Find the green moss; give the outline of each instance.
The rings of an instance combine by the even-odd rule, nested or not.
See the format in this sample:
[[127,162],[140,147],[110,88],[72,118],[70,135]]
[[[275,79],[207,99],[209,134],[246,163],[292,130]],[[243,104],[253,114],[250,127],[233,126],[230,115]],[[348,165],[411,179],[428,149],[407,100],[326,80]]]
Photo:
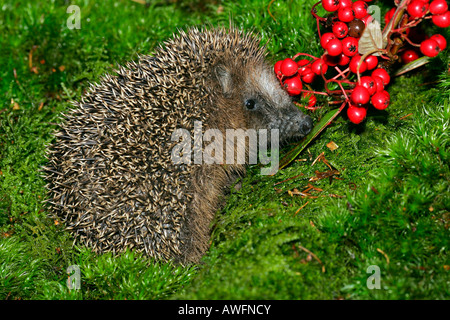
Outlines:
[[[321,51],[315,32],[315,24],[308,11],[314,1],[274,1],[270,10],[276,21],[267,12],[268,1],[253,0],[240,3],[229,1],[151,1],[149,6],[123,0],[112,2],[85,1],[77,3],[81,9],[81,30],[70,30],[66,27],[67,7],[59,1],[5,1],[0,11],[0,90],[3,94],[0,112],[0,299],[165,299],[169,298],[206,299],[445,299],[448,295],[449,145],[448,141],[450,86],[448,49],[417,72],[396,78],[388,88],[393,102],[386,111],[369,110],[367,120],[361,125],[350,124],[344,112],[312,142],[296,161],[273,176],[261,176],[257,167],[249,167],[249,174],[239,182],[240,188],[231,188],[225,208],[219,211],[213,226],[211,248],[200,265],[183,267],[155,262],[131,251],[115,257],[109,254],[97,256],[87,249],[74,246],[71,235],[49,218],[44,204],[45,188],[39,169],[45,162],[45,146],[52,142],[52,133],[71,99],[78,99],[86,88],[115,66],[149,52],[178,28],[206,23],[213,25],[228,25],[230,16],[237,27],[256,30],[267,43],[270,61],[274,61],[302,52],[319,55]],[[82,289],[69,291],[66,285],[66,268],[76,264],[81,268]],[[381,289],[368,290],[366,283],[371,265],[380,267]],[[324,162],[313,162],[321,153],[339,173],[330,179],[311,180],[319,172],[330,170]],[[292,191],[304,191],[310,184],[323,191],[310,191],[312,197],[304,198]],[[333,152],[325,146],[332,140],[340,147]],[[310,115],[317,120],[327,110],[320,110]],[[449,39],[450,31],[439,29]],[[38,68],[36,73],[30,70],[30,65]]]

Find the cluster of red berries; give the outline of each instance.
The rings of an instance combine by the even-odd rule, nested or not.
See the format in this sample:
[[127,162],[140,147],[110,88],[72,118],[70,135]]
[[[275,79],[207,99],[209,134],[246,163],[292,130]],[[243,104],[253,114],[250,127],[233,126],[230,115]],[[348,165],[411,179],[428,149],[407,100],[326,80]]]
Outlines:
[[[322,56],[317,58],[305,53],[299,53],[293,57],[278,61],[274,66],[274,70],[280,82],[291,96],[297,96],[301,94],[308,99],[306,109],[316,110],[317,94],[342,99],[334,103],[342,103],[341,110],[348,105],[347,114],[350,121],[357,124],[365,119],[369,104],[379,110],[387,109],[390,101],[390,94],[384,89],[390,82],[390,75],[384,68],[383,60],[392,60],[400,55],[403,62],[407,63],[419,58],[418,52],[414,49],[412,41],[407,39],[408,35],[429,12],[433,21],[438,27],[447,27],[450,23],[448,7],[445,0],[434,0],[430,3],[426,0],[410,0],[408,4],[401,25],[396,26],[391,34],[399,35],[406,39],[407,46],[393,54],[387,50],[377,54],[383,61],[378,60],[377,56],[372,54],[359,54],[359,41],[368,24],[374,19],[368,12],[368,3],[373,0],[323,0],[315,4],[311,12],[317,20],[321,46],[325,50]],[[435,56],[446,47],[446,39],[441,35],[437,34],[423,40],[420,45],[416,45],[424,55],[431,57]],[[325,92],[313,91],[310,86],[318,76],[325,81]],[[317,16],[315,7],[319,4],[331,15],[325,18]],[[394,16],[397,6],[386,13],[385,18],[386,26]],[[329,90],[327,85],[332,82],[339,84],[339,90]],[[325,76],[329,68],[336,70],[337,75],[332,75],[328,80]],[[322,34],[319,28],[320,22],[326,29]],[[296,62],[298,56],[304,57]],[[306,60],[304,56],[312,58]]]
[[[409,3],[406,9],[409,15],[408,21],[410,25],[402,29],[405,34],[405,39],[413,45],[406,46],[401,54],[401,61],[406,64],[411,62],[419,58],[421,54],[430,57],[434,57],[438,55],[440,51],[444,50],[447,46],[447,41],[442,35],[438,34],[428,37],[414,21],[418,22],[422,19],[427,18],[426,16],[429,12],[428,18],[431,18],[434,24],[439,27],[444,28],[450,26],[450,13],[446,0],[434,0],[430,2],[429,0],[414,0]],[[386,25],[390,22],[397,8],[393,7],[385,14],[384,19]],[[413,44],[410,42],[415,42],[419,44]]]
[[423,18],[428,12],[432,14],[431,18],[433,23],[438,27],[445,28],[450,26],[450,12],[446,0],[434,0],[430,2],[429,0],[412,0],[407,7],[408,14],[410,15],[410,19]]

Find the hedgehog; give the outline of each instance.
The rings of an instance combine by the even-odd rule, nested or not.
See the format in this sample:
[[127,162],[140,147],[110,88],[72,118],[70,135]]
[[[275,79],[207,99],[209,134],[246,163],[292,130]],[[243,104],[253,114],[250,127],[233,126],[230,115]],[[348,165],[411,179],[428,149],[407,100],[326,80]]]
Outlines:
[[172,159],[172,150],[178,142],[171,139],[174,131],[180,127],[193,133],[195,121],[201,121],[203,130],[214,128],[221,130],[234,129],[278,129],[280,142],[304,137],[312,128],[312,118],[304,114],[292,103],[292,99],[282,87],[266,59],[267,49],[253,32],[247,32],[231,27],[196,27],[180,30],[148,55],[139,55],[137,61],[131,61],[107,74],[85,91],[79,101],[72,101],[72,106],[62,117],[53,142],[48,148],[48,161],[43,170],[47,181],[49,213],[58,220],[74,235],[74,240],[90,248],[99,254],[110,252],[117,254],[127,249],[142,252],[158,260],[179,262],[183,264],[198,263],[209,247],[212,220],[223,203],[224,195],[238,177],[245,175],[247,164],[221,164],[175,163]]

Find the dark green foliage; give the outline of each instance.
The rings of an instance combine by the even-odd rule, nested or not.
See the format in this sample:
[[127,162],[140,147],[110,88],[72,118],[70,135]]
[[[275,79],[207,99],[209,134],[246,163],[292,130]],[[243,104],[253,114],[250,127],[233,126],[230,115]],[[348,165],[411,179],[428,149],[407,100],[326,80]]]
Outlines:
[[[251,0],[242,3],[213,1],[150,1],[148,6],[124,0],[120,1],[81,1],[81,30],[67,30],[67,4],[62,1],[3,1],[0,12],[0,90],[3,99],[0,108],[0,299],[133,299],[199,298],[206,299],[339,299],[446,299],[449,293],[449,148],[450,78],[448,74],[448,49],[417,72],[397,78],[388,88],[393,101],[386,111],[369,110],[368,118],[361,126],[350,124],[343,112],[298,158],[306,161],[296,161],[272,177],[261,176],[257,167],[249,167],[249,175],[232,188],[224,209],[219,212],[213,228],[211,248],[201,265],[184,267],[158,263],[131,252],[115,257],[109,254],[97,256],[85,248],[74,247],[72,237],[46,215],[44,182],[38,169],[45,163],[45,146],[52,142],[52,132],[62,113],[70,107],[69,101],[80,97],[86,87],[116,66],[148,52],[178,28],[205,23],[228,25],[231,15],[234,25],[259,32],[267,43],[272,62],[301,52],[321,54],[309,8],[315,1],[275,1],[270,9],[277,22],[267,12],[268,1]],[[66,285],[66,267],[76,264],[81,268],[82,289],[69,291]],[[381,274],[381,289],[369,290],[366,285],[369,265],[379,265]],[[310,180],[316,173],[330,170],[323,161],[313,162],[323,152],[325,158],[340,174],[331,179]],[[309,184],[324,191],[309,191],[315,198],[304,198],[291,192],[305,190]],[[340,147],[332,152],[325,145],[332,140]],[[327,110],[320,110],[312,115],[316,120]],[[448,30],[438,29],[440,33],[450,39]]]

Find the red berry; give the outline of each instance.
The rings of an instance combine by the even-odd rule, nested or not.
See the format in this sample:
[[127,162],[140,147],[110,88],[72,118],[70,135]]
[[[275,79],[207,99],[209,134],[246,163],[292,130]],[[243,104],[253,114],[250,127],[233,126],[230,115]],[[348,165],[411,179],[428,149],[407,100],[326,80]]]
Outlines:
[[353,3],[352,0],[340,0],[340,4],[339,8],[352,8]]
[[356,38],[352,37],[347,37],[342,40],[343,52],[346,55],[351,57],[358,53],[358,41]]
[[349,64],[350,60],[350,59],[347,55],[346,56],[343,52],[339,57],[338,65],[343,66],[345,66]]
[[381,78],[383,82],[383,85],[386,86],[390,81],[390,77],[386,70],[385,69],[377,68],[379,69],[375,69],[372,73],[372,77],[377,76]]
[[332,32],[328,32],[321,35],[320,43],[323,49],[326,49],[326,47],[329,41],[333,39],[336,39],[336,37]]
[[429,7],[430,13],[434,15],[441,14],[445,13],[448,9],[448,5],[446,1],[444,0],[435,0],[431,2]]
[[310,62],[310,61],[306,59],[302,59],[297,62],[297,63],[299,70],[298,68],[298,73],[300,76],[306,67]]
[[370,55],[367,57],[366,57],[365,61],[367,64],[367,69],[370,70],[375,69],[378,64],[378,58],[376,56]]
[[[358,54],[359,55],[356,55],[351,59],[349,67],[352,72],[356,74],[357,72],[362,73],[366,71],[367,69],[367,64],[365,61],[361,61],[362,56]],[[358,68],[359,65],[359,70]]]
[[316,75],[315,74],[312,70],[311,67],[306,67],[301,74],[301,78],[303,82],[310,84],[314,81]]
[[355,124],[359,124],[360,123],[365,119],[367,112],[366,108],[362,107],[358,107],[350,104],[348,108],[347,109],[347,115],[350,121]]
[[426,56],[430,57],[434,57],[438,55],[441,50],[439,45],[438,42],[432,39],[427,39],[422,42],[420,48],[421,52]]
[[333,34],[338,38],[344,38],[347,34],[349,29],[348,28],[347,24],[344,24],[346,23],[340,21],[336,21],[333,25],[332,28]]
[[386,13],[384,17],[384,21],[386,25],[389,23],[393,16],[397,8],[395,7],[392,8]]
[[321,75],[321,73],[325,74],[326,73],[328,69],[328,65],[322,60],[324,59],[318,58],[320,59],[316,59],[312,64],[311,69],[316,75]]
[[317,102],[317,99],[315,95],[310,92],[304,92],[303,95],[304,98],[308,98],[309,96],[308,103],[308,107],[310,107],[310,108],[315,106]]
[[359,19],[364,22],[365,26],[367,26],[369,22],[370,23],[372,20],[373,22],[373,17],[371,15],[367,15],[366,17]]
[[294,76],[296,77],[289,78],[283,81],[283,82],[288,93],[288,94],[292,96],[300,94],[302,89],[302,83],[298,76]]
[[288,77],[293,75],[297,72],[298,68],[298,66],[296,62],[292,59],[291,58],[287,58],[285,59],[284,59],[280,67],[281,72],[284,76]]
[[331,39],[328,43],[326,47],[326,49],[329,55],[332,56],[337,56],[341,54],[342,52],[342,44],[340,40],[338,39]]
[[376,84],[376,91],[379,92],[384,90],[384,86],[383,79],[381,77],[372,75],[371,77],[372,77]]
[[402,53],[401,58],[403,62],[403,63],[407,64],[419,58],[419,56],[417,52],[416,51],[412,49],[407,49],[409,50],[406,50]]
[[299,68],[304,66],[308,64],[310,61],[307,59],[299,59],[301,60],[297,61],[297,66],[298,64]]
[[280,75],[281,77],[281,65],[283,61],[281,60],[279,61],[277,61],[274,66],[274,71],[277,76],[279,76]]
[[446,11],[445,13],[438,15],[433,15],[432,18],[433,23],[437,26],[443,28],[449,27],[450,25],[450,11]]
[[332,56],[328,54],[327,54],[322,57],[325,63],[329,66],[335,66],[339,63],[340,57],[340,55],[336,56]]
[[371,101],[372,105],[377,109],[379,110],[383,110],[387,108],[389,104],[390,100],[390,96],[388,92],[384,90],[379,92],[378,92],[372,96]]
[[441,35],[440,34],[436,34],[432,36],[431,35],[430,39],[435,40],[438,44],[441,51],[445,49],[447,46],[447,42],[445,38]]
[[370,99],[370,94],[369,92],[364,86],[360,85],[356,85],[352,91],[350,98],[353,103],[358,104],[363,104],[361,105],[368,103]]
[[338,11],[338,19],[343,22],[349,22],[353,20],[354,20],[355,16],[353,9],[350,7],[342,8],[341,6]]
[[426,13],[428,9],[429,4],[426,2],[422,0],[414,0],[407,6],[407,10],[411,17],[416,18],[422,18]]
[[338,10],[338,9],[340,5],[340,1],[338,0],[322,0],[322,5],[325,10],[331,12]]
[[369,93],[371,96],[376,93],[377,87],[375,81],[372,77],[368,76],[364,76],[360,78],[360,84],[367,89]]
[[353,9],[355,16],[355,18],[360,19],[361,19],[367,16],[368,12],[367,13],[368,8],[368,4],[361,0],[359,0],[353,3]]
[[361,36],[364,31],[366,26],[364,22],[361,20],[359,19],[355,19],[349,23],[348,26],[349,29],[348,34],[351,37],[357,38],[361,37]]

